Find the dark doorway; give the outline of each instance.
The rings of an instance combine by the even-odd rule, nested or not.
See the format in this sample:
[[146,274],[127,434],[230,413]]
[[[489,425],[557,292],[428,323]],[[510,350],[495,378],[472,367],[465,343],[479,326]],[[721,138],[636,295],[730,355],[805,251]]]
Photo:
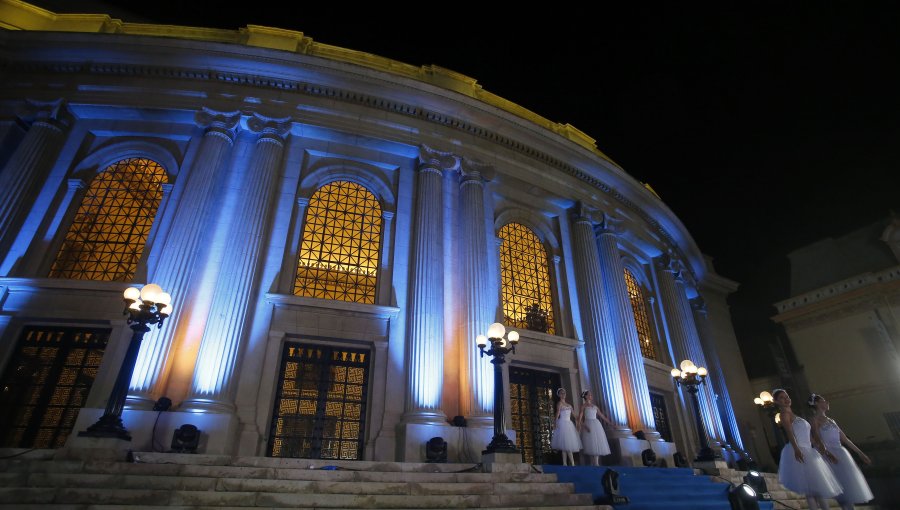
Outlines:
[[670,424],[664,397],[663,395],[650,392],[650,401],[656,427],[657,431],[664,440],[668,442],[672,442],[672,436]]
[[0,383],[0,446],[15,448],[59,448],[64,446],[95,379],[110,336],[109,329],[36,326],[26,326],[21,333],[14,353]]
[[561,464],[561,455],[550,447],[550,436],[555,413],[553,398],[556,390],[561,385],[559,374],[511,366],[509,370],[510,388],[510,400],[512,423],[515,430],[517,447],[522,451],[523,462],[532,464]]
[[364,452],[364,434],[368,385],[369,352],[365,350],[345,349],[335,347],[286,343],[284,347],[268,447],[268,455],[274,457],[356,460],[362,460]]

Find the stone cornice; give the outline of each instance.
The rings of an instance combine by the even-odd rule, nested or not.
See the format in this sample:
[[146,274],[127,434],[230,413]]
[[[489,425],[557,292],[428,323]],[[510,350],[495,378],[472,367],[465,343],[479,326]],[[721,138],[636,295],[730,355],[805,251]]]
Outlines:
[[900,266],[876,273],[869,273],[833,284],[775,304],[779,312],[772,320],[783,325],[790,330],[801,329],[809,325],[815,325],[862,313],[882,307],[900,305]]

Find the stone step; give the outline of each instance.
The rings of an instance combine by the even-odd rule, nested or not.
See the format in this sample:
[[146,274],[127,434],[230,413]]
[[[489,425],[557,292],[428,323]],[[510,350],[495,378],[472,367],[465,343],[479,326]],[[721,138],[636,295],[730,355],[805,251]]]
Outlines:
[[122,475],[257,479],[365,482],[429,482],[496,483],[510,482],[547,483],[556,481],[555,475],[532,472],[496,472],[490,473],[445,471],[441,472],[397,471],[336,470],[293,468],[279,468],[215,465],[167,464],[153,464],[98,461],[0,461],[0,473],[39,473],[50,474],[79,473],[103,475]]
[[[247,510],[247,507],[220,506],[159,506],[137,505],[67,504],[12,504],[0,503],[0,510]],[[604,505],[567,505],[563,506],[543,506],[540,510],[615,510],[612,506]],[[534,507],[514,506],[516,507],[495,507],[491,510],[528,510]],[[409,510],[398,508],[379,508],[379,510]],[[330,510],[353,510],[355,509],[335,507]],[[255,507],[255,510],[265,510],[267,507]],[[279,507],[268,507],[272,508],[281,508]]]
[[527,494],[452,494],[437,495],[429,494],[405,495],[383,494],[333,494],[247,491],[201,491],[136,489],[82,488],[0,488],[0,500],[7,504],[32,504],[43,505],[56,503],[92,505],[96,504],[127,505],[240,507],[311,508],[469,508],[580,506],[591,506],[591,497],[587,494],[560,493],[547,495]]

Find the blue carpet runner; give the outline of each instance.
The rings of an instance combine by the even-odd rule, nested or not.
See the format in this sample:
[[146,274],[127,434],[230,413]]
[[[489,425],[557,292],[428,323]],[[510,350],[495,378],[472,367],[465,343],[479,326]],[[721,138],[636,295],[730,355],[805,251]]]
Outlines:
[[[610,467],[542,465],[543,472],[556,474],[560,482],[573,483],[575,493],[591,493],[595,501],[602,500],[605,496],[601,481],[606,470],[611,468],[619,474],[619,493],[630,501],[626,504],[612,505],[618,510],[730,510],[731,506],[728,500],[729,483],[715,481],[708,476],[694,474],[691,468],[655,468],[610,466]],[[758,501],[760,510],[773,510],[773,503],[769,501]]]

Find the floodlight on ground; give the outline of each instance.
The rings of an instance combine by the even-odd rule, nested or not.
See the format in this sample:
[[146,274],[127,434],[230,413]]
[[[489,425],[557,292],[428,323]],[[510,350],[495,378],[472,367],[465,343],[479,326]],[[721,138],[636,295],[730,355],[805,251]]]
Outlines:
[[730,504],[731,510],[759,510],[760,508],[757,499],[757,492],[749,485],[744,483],[739,485],[731,485],[728,489],[728,499]]
[[751,470],[743,477],[743,482],[753,488],[757,494],[759,500],[771,500],[771,496],[767,488],[767,484],[763,475],[759,471]]
[[598,499],[594,504],[607,504],[611,505],[622,504],[626,504],[629,502],[628,498],[620,493],[619,486],[619,473],[612,469],[607,469],[603,475],[601,481],[602,486],[604,490],[604,497]]

